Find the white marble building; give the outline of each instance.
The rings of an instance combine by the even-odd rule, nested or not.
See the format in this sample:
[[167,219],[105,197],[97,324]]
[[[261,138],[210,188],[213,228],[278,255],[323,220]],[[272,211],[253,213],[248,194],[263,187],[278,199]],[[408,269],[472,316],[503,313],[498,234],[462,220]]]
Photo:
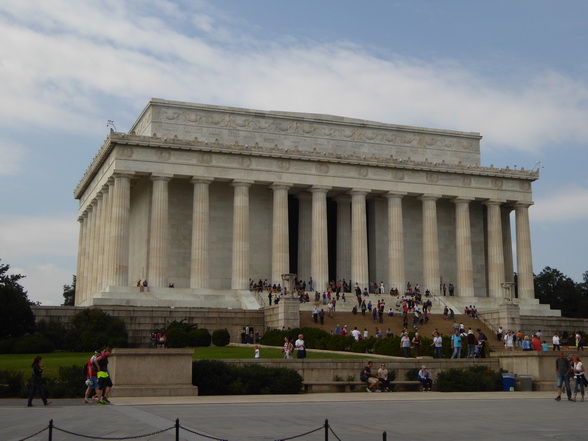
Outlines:
[[[80,228],[77,305],[214,306],[257,308],[262,301],[248,293],[249,280],[268,279],[279,284],[283,273],[296,273],[303,281],[312,277],[315,288],[322,291],[330,280],[350,279],[366,287],[371,279],[402,290],[409,281],[442,296],[440,285],[453,283],[456,295],[445,300],[458,309],[468,304],[492,310],[505,300],[504,282],[513,282],[513,272],[518,272],[518,303],[523,314],[551,314],[534,299],[532,258],[528,210],[532,203],[532,184],[539,172],[480,166],[480,134],[411,127],[325,115],[252,110],[151,99],[128,134],[111,132],[75,190],[75,198],[80,200],[79,215]],[[149,292],[138,293],[137,280],[149,280]],[[514,211],[516,221],[512,227],[510,212]]]

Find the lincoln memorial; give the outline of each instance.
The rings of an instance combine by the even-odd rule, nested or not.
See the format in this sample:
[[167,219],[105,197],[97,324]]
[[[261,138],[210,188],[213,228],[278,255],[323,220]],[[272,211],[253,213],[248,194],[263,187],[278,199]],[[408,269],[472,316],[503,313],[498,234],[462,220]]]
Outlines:
[[[249,291],[250,280],[268,279],[272,283],[283,283],[281,275],[291,273],[308,282],[312,278],[315,290],[324,292],[329,282],[344,279],[365,288],[371,280],[402,292],[409,282],[442,297],[442,285],[454,285],[454,295],[443,299],[459,311],[466,305],[476,305],[479,310],[494,309],[507,300],[518,304],[523,315],[550,315],[549,307],[540,305],[534,296],[529,210],[532,202],[532,184],[539,176],[538,171],[481,166],[479,133],[411,127],[328,115],[244,109],[152,99],[127,134],[111,131],[73,193],[79,201],[79,239],[76,306],[111,305],[260,309],[264,301]],[[137,281],[148,280],[148,287],[139,292]]]

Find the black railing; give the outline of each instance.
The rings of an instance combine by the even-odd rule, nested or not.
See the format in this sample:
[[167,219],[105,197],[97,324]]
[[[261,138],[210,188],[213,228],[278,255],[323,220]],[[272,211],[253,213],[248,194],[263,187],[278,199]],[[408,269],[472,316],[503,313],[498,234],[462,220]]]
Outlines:
[[[139,435],[135,435],[123,437],[102,437],[95,435],[89,435],[73,432],[57,426],[50,420],[48,426],[24,438],[19,439],[19,441],[24,441],[32,439],[46,431],[48,432],[47,437],[47,441],[53,441],[53,435],[54,431],[65,433],[69,435],[86,439],[99,440],[131,440],[154,436],[166,432],[171,431],[175,429],[175,440],[179,441],[180,437],[180,430],[182,430],[209,439],[219,441],[230,441],[223,438],[220,438],[202,433],[195,430],[181,426],[179,419],[176,419],[175,424],[167,428]],[[329,441],[329,434],[332,434],[337,441],[342,441],[329,424],[326,418],[324,424],[319,427],[293,436],[277,438],[276,441],[286,441],[304,437],[305,436],[319,431],[324,429],[324,437],[325,441]],[[385,430],[382,435],[382,440],[387,441],[387,435]]]

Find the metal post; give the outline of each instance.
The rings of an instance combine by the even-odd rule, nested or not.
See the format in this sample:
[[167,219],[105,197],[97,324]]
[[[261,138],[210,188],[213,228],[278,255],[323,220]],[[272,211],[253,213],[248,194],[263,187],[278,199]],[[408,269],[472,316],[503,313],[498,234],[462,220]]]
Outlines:
[[179,433],[180,427],[179,418],[177,418],[175,423],[176,441],[179,441]]
[[48,437],[48,441],[52,441],[53,422],[52,418],[49,423]]
[[325,419],[325,425],[324,423],[325,433],[325,441],[328,441],[328,430],[329,426],[328,419]]
[[385,430],[383,433],[383,441],[387,441],[387,434]]

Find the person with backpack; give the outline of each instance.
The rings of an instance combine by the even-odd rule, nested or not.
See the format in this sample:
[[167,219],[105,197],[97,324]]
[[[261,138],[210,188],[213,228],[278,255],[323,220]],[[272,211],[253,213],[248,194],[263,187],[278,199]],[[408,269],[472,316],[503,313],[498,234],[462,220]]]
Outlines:
[[101,355],[96,358],[94,363],[97,368],[97,377],[101,394],[101,399],[96,403],[101,404],[110,404],[109,398],[111,387],[112,389],[113,384],[108,372],[108,359],[112,352],[112,348],[108,347],[104,349]]
[[88,361],[85,366],[85,374],[86,379],[85,383],[87,387],[84,398],[83,403],[87,404],[91,402],[90,398],[90,394],[93,389],[96,394],[95,398],[99,400],[102,398],[97,378],[97,373],[95,363],[96,357],[100,356],[101,352],[97,349],[94,354]]

